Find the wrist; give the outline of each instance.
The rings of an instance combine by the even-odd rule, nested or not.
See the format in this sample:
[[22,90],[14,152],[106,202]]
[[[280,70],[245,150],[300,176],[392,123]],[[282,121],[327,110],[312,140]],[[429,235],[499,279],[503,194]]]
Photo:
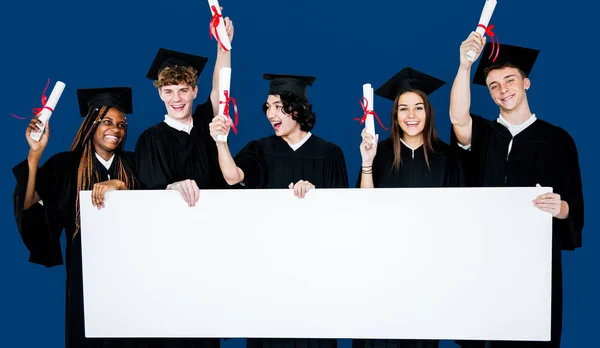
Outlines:
[[556,217],[556,218],[561,219],[565,219],[569,217],[569,206],[567,202],[563,200],[561,202],[561,206],[559,214]]
[[37,167],[42,155],[43,151],[36,151],[30,150],[27,159],[28,163],[30,166],[34,166]]

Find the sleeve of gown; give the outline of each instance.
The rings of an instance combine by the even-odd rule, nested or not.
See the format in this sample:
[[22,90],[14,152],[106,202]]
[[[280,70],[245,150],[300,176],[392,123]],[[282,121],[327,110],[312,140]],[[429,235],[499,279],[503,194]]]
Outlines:
[[472,121],[472,135],[470,149],[466,150],[460,147],[452,126],[451,129],[450,143],[452,159],[455,162],[450,164],[456,166],[452,169],[459,172],[450,173],[454,177],[447,177],[447,184],[450,186],[458,180],[461,186],[477,186],[486,152],[486,144],[490,127],[490,122],[481,116],[471,115]]
[[347,170],[345,158],[343,152],[340,147],[336,145],[329,153],[325,159],[326,163],[325,164],[326,171],[325,172],[326,177],[324,181],[324,188],[349,188]]
[[36,190],[42,199],[46,198],[44,205],[37,203],[28,209],[24,211],[24,200],[27,187],[29,172],[29,168],[27,160],[22,162],[13,168],[13,173],[17,181],[13,196],[14,214],[17,227],[24,244],[30,253],[29,261],[38,264],[50,267],[63,264],[63,261],[60,242],[60,236],[64,227],[56,221],[59,219],[53,219],[52,208],[53,204],[52,195],[52,183],[55,164],[55,158],[53,157],[46,162],[43,167],[38,170],[36,184]]
[[230,186],[226,183],[218,162],[218,154],[216,144],[212,137],[210,136],[209,125],[214,117],[211,99],[210,100],[210,95],[205,102],[197,106],[193,114],[194,124],[194,128],[199,127],[199,130],[202,137],[209,163],[208,163],[212,185],[212,188],[216,189],[229,188]]
[[244,184],[246,188],[262,188],[264,184],[262,153],[258,141],[251,141],[235,156],[234,160],[236,164],[244,173]]
[[209,125],[214,117],[211,99],[210,100],[210,95],[207,100],[203,103],[196,106],[192,116],[194,121],[194,127],[200,127],[200,130],[204,133],[209,134]]
[[140,180],[143,187],[150,190],[157,189],[165,189],[172,181],[173,176],[171,172],[168,160],[168,156],[164,151],[164,147],[161,143],[161,140],[155,130],[151,129],[146,131],[140,136],[136,145],[135,152],[134,170],[137,178]]
[[558,231],[562,250],[572,250],[582,246],[582,232],[584,224],[584,208],[582,182],[578,157],[578,152],[574,141],[570,135],[564,131],[560,135],[553,145],[554,152],[553,156],[556,160],[555,166],[556,172],[554,192],[560,194],[562,200],[566,201],[569,206],[569,217],[563,220],[557,219],[553,219],[554,231]]
[[123,151],[123,159],[124,163],[134,175],[134,185],[133,190],[139,190],[144,189],[144,187],[141,182],[137,176],[137,172],[135,162],[135,153],[127,151]]

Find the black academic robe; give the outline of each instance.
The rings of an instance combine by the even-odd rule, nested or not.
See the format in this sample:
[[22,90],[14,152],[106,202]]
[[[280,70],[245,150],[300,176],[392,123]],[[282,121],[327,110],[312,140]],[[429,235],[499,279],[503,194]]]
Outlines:
[[[13,197],[15,218],[21,237],[30,254],[30,262],[50,267],[64,264],[59,240],[64,228],[66,235],[66,319],[65,323],[66,331],[65,343],[67,348],[116,347],[137,347],[132,340],[110,339],[85,339],[84,331],[81,234],[74,235],[76,224],[77,173],[82,152],[62,152],[50,157],[38,171],[36,178],[36,190],[44,205],[37,203],[28,210],[24,210],[24,200],[28,181],[29,171],[27,159],[12,169],[17,182]],[[117,177],[116,167],[117,161],[124,160],[133,170],[133,153],[126,152],[116,156],[108,170],[93,156],[94,169],[100,176],[99,182],[106,181]]]
[[[236,165],[244,172],[245,178],[244,183],[247,188],[268,188],[279,189],[288,188],[290,183],[296,183],[300,180],[310,181],[317,188],[348,188],[348,181],[345,160],[342,150],[336,145],[313,135],[299,148],[295,151],[280,137],[273,135],[248,143],[235,157]],[[338,345],[336,339],[299,339],[247,338],[247,348],[334,348]]]
[[299,148],[295,151],[280,137],[273,135],[248,143],[235,157],[235,164],[245,173],[244,183],[247,188],[288,188],[290,183],[296,183],[300,180],[310,181],[317,188],[348,188],[348,182],[346,166],[344,155],[340,147],[324,140],[312,134],[308,140]]
[[[461,185],[463,175],[456,157],[450,150],[450,146],[441,140],[433,144],[433,151],[429,150],[427,153],[429,165],[425,159],[424,145],[414,150],[401,143],[401,163],[397,171],[393,167],[394,155],[392,138],[387,138],[379,143],[377,147],[377,153],[373,161],[372,172],[374,187],[379,188],[400,188],[423,187],[455,187]],[[356,187],[360,187],[361,177],[359,173]]]
[[162,122],[151,127],[142,133],[138,140],[135,151],[137,175],[146,189],[165,189],[169,184],[188,179],[194,180],[200,189],[218,189],[227,187],[218,163],[217,150],[216,145],[209,132],[209,124],[213,118],[212,104],[209,98],[206,102],[197,106],[192,116],[194,125],[190,134],[183,131],[179,131]]
[[[533,187],[537,184],[553,188],[553,192],[560,194],[561,198],[569,204],[569,218],[562,220],[553,218],[552,289],[551,342],[481,342],[477,341],[459,342],[462,347],[559,347],[562,328],[562,271],[561,250],[572,250],[582,246],[582,231],[584,223],[583,194],[577,149],[574,140],[566,131],[545,121],[538,119],[513,138],[507,128],[495,121],[490,121],[478,116],[473,116],[471,152],[463,158],[465,164],[468,185],[478,187]],[[451,146],[458,146],[455,134],[452,134]],[[509,154],[509,146],[512,142],[512,146]]]

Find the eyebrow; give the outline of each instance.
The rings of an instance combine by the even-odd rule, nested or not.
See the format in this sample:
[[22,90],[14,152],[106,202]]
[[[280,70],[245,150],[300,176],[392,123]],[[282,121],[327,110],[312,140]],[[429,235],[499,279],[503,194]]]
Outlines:
[[[424,105],[424,104],[423,102],[419,102],[415,104],[413,105]],[[408,106],[408,104],[399,104],[399,106]]]
[[[502,78],[504,80],[508,78],[515,77],[517,76],[515,74],[511,74],[509,75],[508,75]],[[497,84],[498,82],[497,81],[493,81],[487,86],[489,87],[496,83]]]

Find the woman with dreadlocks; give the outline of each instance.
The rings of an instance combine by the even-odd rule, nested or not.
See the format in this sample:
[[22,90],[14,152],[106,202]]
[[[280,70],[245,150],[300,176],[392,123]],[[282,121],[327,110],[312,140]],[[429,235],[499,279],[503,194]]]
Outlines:
[[66,292],[66,348],[106,347],[123,346],[125,340],[86,339],[84,333],[82,266],[79,203],[78,192],[82,190],[92,190],[92,203],[100,209],[104,206],[104,192],[139,188],[133,173],[133,154],[123,151],[127,130],[127,124],[125,115],[132,112],[132,89],[125,87],[112,88],[82,89],[77,90],[81,115],[85,117],[69,151],[55,154],[38,170],[38,163],[48,142],[50,130],[48,125],[39,142],[30,138],[31,132],[39,132],[41,122],[34,116],[26,131],[26,138],[30,148],[28,158],[12,169],[18,182],[13,197],[16,221],[22,238],[30,253],[29,261],[49,267],[63,264],[60,243],[61,230],[66,230]]

